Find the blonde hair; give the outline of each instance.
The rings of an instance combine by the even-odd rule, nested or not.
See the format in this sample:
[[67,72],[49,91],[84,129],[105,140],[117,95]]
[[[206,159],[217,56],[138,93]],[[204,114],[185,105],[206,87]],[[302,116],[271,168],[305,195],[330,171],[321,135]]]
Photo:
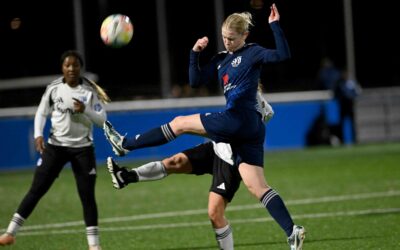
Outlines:
[[233,30],[239,34],[242,34],[249,31],[250,27],[254,25],[252,21],[252,16],[250,12],[242,12],[240,13],[234,13],[228,16],[225,20],[222,25],[222,28]]
[[261,81],[261,79],[259,79],[258,82],[257,91],[260,91],[258,92],[263,93],[263,85]]
[[105,90],[101,87],[95,82],[94,81],[89,79],[85,77],[82,77],[97,91],[98,97],[104,104],[111,102],[111,100],[107,94],[106,94]]

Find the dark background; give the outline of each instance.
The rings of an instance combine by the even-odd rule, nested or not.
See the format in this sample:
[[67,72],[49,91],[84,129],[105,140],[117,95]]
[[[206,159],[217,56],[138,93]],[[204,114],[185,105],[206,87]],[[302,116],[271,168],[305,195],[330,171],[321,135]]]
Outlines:
[[[99,75],[98,83],[104,87],[114,101],[144,98],[148,99],[161,97],[159,54],[157,24],[156,0],[137,1],[115,0],[84,0],[82,4],[86,70]],[[11,3],[2,3],[0,10],[0,80],[23,77],[61,74],[59,58],[64,50],[76,49],[75,41],[73,1],[21,1],[15,0]],[[293,57],[290,61],[264,67],[262,81],[267,92],[298,91],[319,89],[316,85],[316,76],[322,57],[330,57],[338,68],[346,68],[345,32],[342,0],[306,1],[283,1],[277,0],[276,3],[281,15],[281,25],[287,37]],[[395,1],[383,0],[376,3],[370,1],[352,0],[356,77],[363,88],[368,88],[400,85],[399,66],[400,51],[398,33],[399,20]],[[214,0],[180,1],[166,0],[167,27],[171,83],[183,87],[187,85],[189,51],[198,38],[207,35],[211,40],[205,55],[210,57],[217,52],[216,22],[214,12]],[[255,25],[247,42],[256,42],[266,47],[274,48],[274,41],[268,25],[269,7],[273,1],[264,0],[264,9],[256,10],[250,7],[249,0],[222,0],[224,7],[225,17],[235,11],[249,11],[253,13]],[[130,44],[123,48],[108,48],[102,42],[99,35],[100,24],[107,15],[122,12],[130,17],[134,25],[134,36]],[[0,107],[34,105],[39,103],[44,87],[13,90],[0,90]],[[15,17],[21,18],[22,24],[18,30],[10,30],[10,20]],[[210,88],[209,94],[219,94],[217,88]]]

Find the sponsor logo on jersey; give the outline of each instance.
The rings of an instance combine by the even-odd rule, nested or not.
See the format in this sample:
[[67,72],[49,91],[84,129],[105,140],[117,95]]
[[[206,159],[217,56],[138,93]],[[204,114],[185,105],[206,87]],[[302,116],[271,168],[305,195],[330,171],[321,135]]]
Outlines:
[[228,83],[229,85],[229,75],[228,74],[224,74],[222,78],[223,84],[225,87]]
[[224,93],[225,93],[230,90],[236,88],[236,85],[234,85],[231,83],[230,83],[224,86]]
[[229,82],[229,76],[230,75],[226,74],[222,77],[223,84],[224,86],[224,90],[223,92],[225,93],[230,90],[236,87],[236,85],[233,85],[233,84]]
[[54,109],[61,113],[68,113],[73,114],[74,112],[75,111],[71,108],[69,107],[65,107],[67,106],[65,105],[62,97],[57,97],[54,101]]

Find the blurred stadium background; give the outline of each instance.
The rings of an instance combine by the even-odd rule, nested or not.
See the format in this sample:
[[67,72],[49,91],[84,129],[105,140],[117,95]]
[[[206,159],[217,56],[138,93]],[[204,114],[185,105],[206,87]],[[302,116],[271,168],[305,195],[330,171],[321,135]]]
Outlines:
[[[400,85],[400,73],[398,69],[398,61],[400,57],[399,38],[393,35],[399,21],[394,1],[384,0],[379,2],[381,19],[374,17],[377,7],[376,3],[353,0],[300,1],[234,0],[170,1],[162,0],[141,1],[105,0],[69,0],[44,2],[40,1],[17,0],[8,2],[0,10],[0,48],[2,48],[2,59],[0,63],[0,89],[7,84],[6,79],[59,74],[58,58],[65,49],[78,49],[84,54],[86,61],[86,69],[98,75],[99,83],[107,89],[114,100],[128,100],[140,98],[154,98],[170,96],[174,85],[185,86],[187,82],[187,69],[188,53],[197,38],[206,35],[210,37],[209,53],[214,54],[222,45],[219,36],[220,23],[226,15],[236,11],[249,11],[255,14],[255,25],[248,42],[256,42],[273,48],[273,40],[267,23],[270,4],[275,1],[281,14],[281,22],[292,51],[293,57],[289,62],[266,68],[262,79],[267,92],[310,90],[316,89],[315,80],[321,59],[325,57],[330,57],[340,69],[353,62],[346,57],[354,55],[355,72],[357,78],[364,88]],[[116,50],[104,47],[99,36],[99,28],[103,19],[111,13],[124,13],[130,16],[135,28],[134,39],[128,47]],[[36,104],[42,90],[32,89],[17,90],[19,98],[13,99],[5,97],[12,95],[11,90],[1,94],[1,106],[19,106],[29,104]],[[11,29],[11,21],[17,17],[22,21],[19,28]],[[346,14],[345,6],[350,6],[350,13]],[[346,19],[352,16],[350,24]]]
[[[310,146],[309,133],[318,129],[323,133],[323,129],[317,123],[322,111],[326,125],[333,129],[338,123],[338,110],[330,91],[322,90],[317,81],[317,76],[322,58],[330,58],[338,69],[348,69],[363,88],[362,94],[356,101],[356,138],[342,142],[355,143],[392,141],[400,141],[400,73],[398,69],[400,56],[399,37],[393,35],[399,21],[394,1],[384,0],[379,2],[380,19],[374,16],[378,7],[376,3],[353,0],[301,1],[233,0],[173,1],[159,0],[142,1],[104,0],[72,0],[41,2],[25,0],[7,2],[0,10],[0,46],[2,53],[0,64],[0,129],[7,132],[0,153],[4,157],[18,147],[22,153],[12,162],[0,164],[0,168],[25,167],[33,164],[37,156],[32,147],[32,117],[45,87],[56,75],[60,74],[59,58],[62,52],[68,49],[77,49],[85,56],[87,74],[107,90],[113,101],[108,108],[110,118],[116,126],[129,131],[145,128],[134,123],[139,119],[147,119],[146,128],[166,121],[175,114],[222,108],[223,100],[217,86],[194,91],[187,88],[188,54],[197,38],[206,35],[210,37],[210,44],[205,56],[211,56],[222,47],[220,36],[220,24],[225,16],[235,11],[250,11],[254,16],[255,25],[248,40],[269,47],[274,47],[273,38],[267,23],[270,4],[275,1],[281,14],[281,23],[292,51],[292,60],[279,64],[265,67],[261,79],[268,98],[277,112],[274,120],[268,126],[266,149],[299,148]],[[132,42],[128,46],[118,49],[107,48],[101,41],[99,34],[100,25],[104,18],[113,13],[122,13],[131,17],[135,32]],[[96,135],[99,160],[103,160],[110,151],[99,129]],[[142,157],[162,156],[182,149],[172,146],[153,151],[143,151]],[[185,138],[176,145],[187,146],[199,142],[199,139]],[[347,130],[341,129],[336,134],[343,137]]]

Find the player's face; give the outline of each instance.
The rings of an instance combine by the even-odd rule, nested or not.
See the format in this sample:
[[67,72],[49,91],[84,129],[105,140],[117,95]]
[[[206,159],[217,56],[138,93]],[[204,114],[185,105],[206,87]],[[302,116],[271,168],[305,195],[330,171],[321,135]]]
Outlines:
[[69,56],[67,57],[66,57],[62,65],[62,70],[65,81],[71,86],[76,86],[79,82],[81,66],[79,59],[73,56]]
[[222,28],[222,36],[224,44],[226,50],[230,52],[233,52],[239,49],[244,45],[246,37],[247,37],[247,33],[243,34],[237,33],[237,32],[227,28]]

